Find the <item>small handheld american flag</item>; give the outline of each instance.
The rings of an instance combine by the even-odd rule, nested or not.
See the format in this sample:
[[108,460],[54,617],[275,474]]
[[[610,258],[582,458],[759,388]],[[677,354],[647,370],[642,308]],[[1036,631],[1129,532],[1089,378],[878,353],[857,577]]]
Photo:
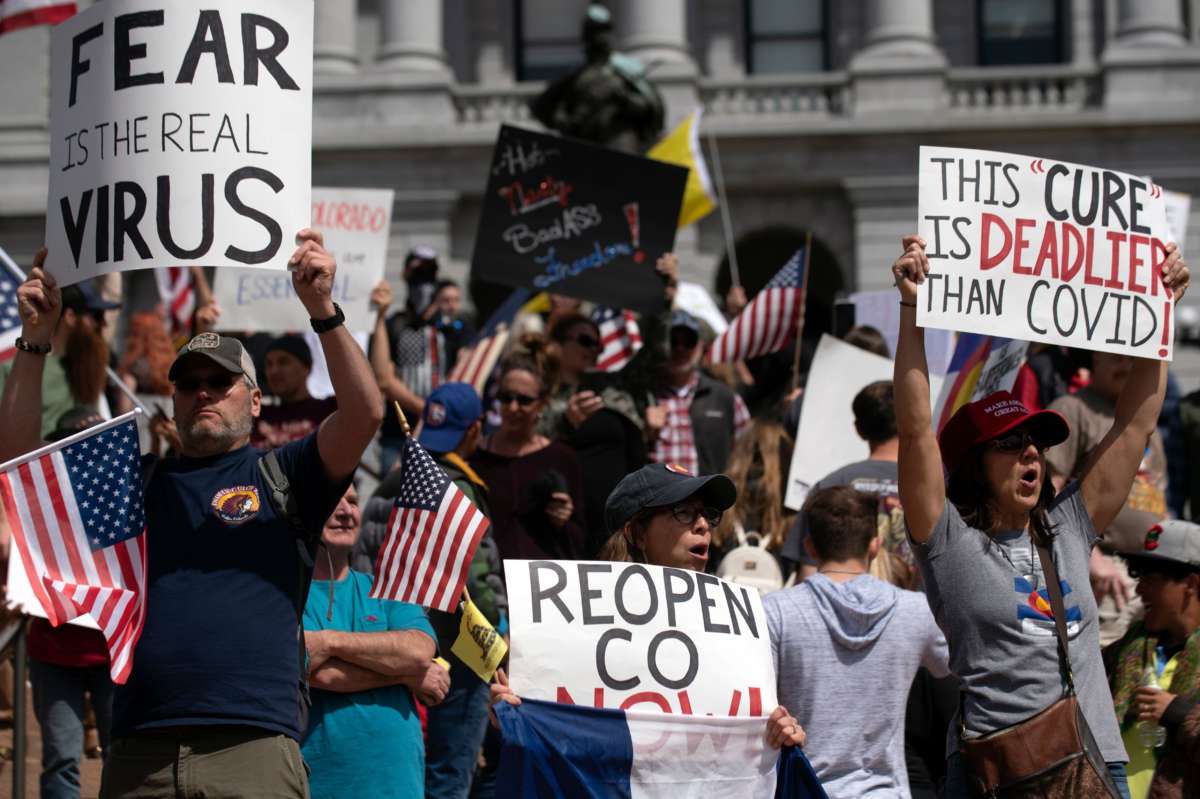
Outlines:
[[18,311],[17,290],[23,279],[10,265],[5,253],[0,259],[0,363],[10,360],[16,353],[15,343],[20,334],[22,326]]
[[804,294],[806,265],[805,258],[806,248],[801,248],[791,258],[742,311],[725,332],[716,337],[711,347],[710,355],[712,363],[725,363],[743,360],[779,351],[798,333],[798,327],[804,311]]
[[597,359],[596,368],[605,372],[617,372],[624,368],[642,347],[643,343],[635,315],[631,311],[617,309],[606,306],[597,306],[592,313],[592,319],[599,328],[602,349]]
[[371,597],[409,602],[448,612],[456,610],[475,550],[489,523],[485,515],[459,490],[427,452],[410,436],[406,436],[402,456],[401,486],[389,522],[388,534],[379,554]]
[[0,467],[0,494],[13,539],[36,598],[54,627],[88,613],[99,626],[109,648],[111,677],[117,683],[125,682],[132,667],[132,654],[142,630],[145,613],[145,520],[138,434],[132,412]]

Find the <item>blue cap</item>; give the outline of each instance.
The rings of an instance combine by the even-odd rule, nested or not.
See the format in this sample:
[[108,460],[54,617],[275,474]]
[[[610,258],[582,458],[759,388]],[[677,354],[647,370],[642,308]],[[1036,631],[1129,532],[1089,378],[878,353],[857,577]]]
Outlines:
[[483,416],[483,410],[479,396],[470,384],[459,382],[450,382],[440,386],[427,397],[422,418],[424,422],[417,442],[428,450],[439,453],[450,452],[458,446],[467,430]]

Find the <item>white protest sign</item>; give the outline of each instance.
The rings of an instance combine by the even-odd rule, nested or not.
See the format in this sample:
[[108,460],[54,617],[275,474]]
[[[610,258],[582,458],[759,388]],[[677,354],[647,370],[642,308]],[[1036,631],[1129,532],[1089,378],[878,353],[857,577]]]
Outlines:
[[766,620],[758,592],[701,572],[631,563],[510,560],[504,561],[511,622],[510,672],[512,689],[522,697],[619,709],[653,710],[684,715],[755,716],[769,714],[776,705],[776,684]]
[[[900,311],[899,298],[895,288],[852,293],[850,299],[855,308],[854,324],[873,327],[884,336],[889,352],[894,355],[899,337]],[[954,349],[956,335],[954,331],[931,329],[924,334],[927,364],[930,373],[940,375],[945,373],[949,365]]]
[[[337,271],[332,298],[344,309],[348,330],[369,333],[375,319],[369,300],[371,290],[383,277],[385,272],[394,191],[390,190],[327,188],[313,187],[311,225],[324,234],[326,249],[337,259]],[[309,317],[302,304],[295,298],[290,273],[249,269],[226,268],[216,270],[214,296],[221,310],[221,329],[256,331],[284,331],[309,329]]]
[[1173,304],[1154,265],[1163,261],[1165,242],[1170,238],[1162,189],[1147,180],[1118,172],[1028,156],[952,148],[922,147],[919,154],[919,233],[925,240],[932,273],[919,289],[917,315],[920,325],[1160,359],[1171,358],[1174,326]]
[[1191,201],[1190,195],[1169,190],[1163,190],[1166,210],[1167,224],[1170,231],[1170,239],[1176,242],[1181,251],[1185,250],[1185,245],[1189,220]]
[[[808,374],[788,477],[785,505],[794,510],[800,509],[812,485],[835,470],[869,457],[868,445],[855,431],[852,403],[858,392],[873,382],[892,379],[894,367],[892,360],[861,349],[829,335],[822,335]],[[931,398],[939,395],[943,378],[930,374]]]
[[50,177],[46,234],[50,270],[62,285],[114,271],[194,264],[284,269],[294,246],[294,234],[309,223],[311,176],[312,69],[314,5],[312,0],[214,0],[200,4],[145,0],[106,0],[53,28]]
[[710,294],[701,284],[685,281],[679,281],[676,289],[674,308],[685,310],[693,316],[707,323],[715,335],[720,335],[728,329],[728,323]]

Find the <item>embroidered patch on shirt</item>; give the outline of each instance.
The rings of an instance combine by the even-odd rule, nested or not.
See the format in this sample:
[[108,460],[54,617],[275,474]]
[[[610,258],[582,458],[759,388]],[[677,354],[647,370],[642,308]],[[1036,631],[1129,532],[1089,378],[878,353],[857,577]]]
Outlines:
[[234,526],[239,525],[255,517],[259,511],[261,506],[259,495],[256,487],[252,485],[243,485],[220,490],[213,497],[211,505],[217,517],[227,524]]

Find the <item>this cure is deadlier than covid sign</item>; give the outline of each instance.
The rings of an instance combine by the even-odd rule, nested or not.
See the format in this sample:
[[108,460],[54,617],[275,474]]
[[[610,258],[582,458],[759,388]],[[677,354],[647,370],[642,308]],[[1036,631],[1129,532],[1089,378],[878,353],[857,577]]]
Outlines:
[[512,689],[522,697],[626,710],[647,710],[686,715],[762,716],[776,707],[775,677],[766,619],[758,591],[701,572],[633,563],[511,560],[505,562],[511,621],[510,671]]
[[50,271],[64,285],[107,272],[187,264],[285,269],[297,231],[309,224],[311,178],[312,0],[211,0],[202,4],[141,0],[106,0],[55,27],[52,38],[52,88],[50,177],[46,232]]
[[1171,359],[1174,327],[1173,301],[1157,267],[1165,258],[1165,244],[1170,240],[1162,189],[1146,179],[1110,170],[1042,158],[967,149],[921,147],[919,157],[919,234],[925,239],[931,272],[917,296],[917,322],[921,325],[1160,359]]

